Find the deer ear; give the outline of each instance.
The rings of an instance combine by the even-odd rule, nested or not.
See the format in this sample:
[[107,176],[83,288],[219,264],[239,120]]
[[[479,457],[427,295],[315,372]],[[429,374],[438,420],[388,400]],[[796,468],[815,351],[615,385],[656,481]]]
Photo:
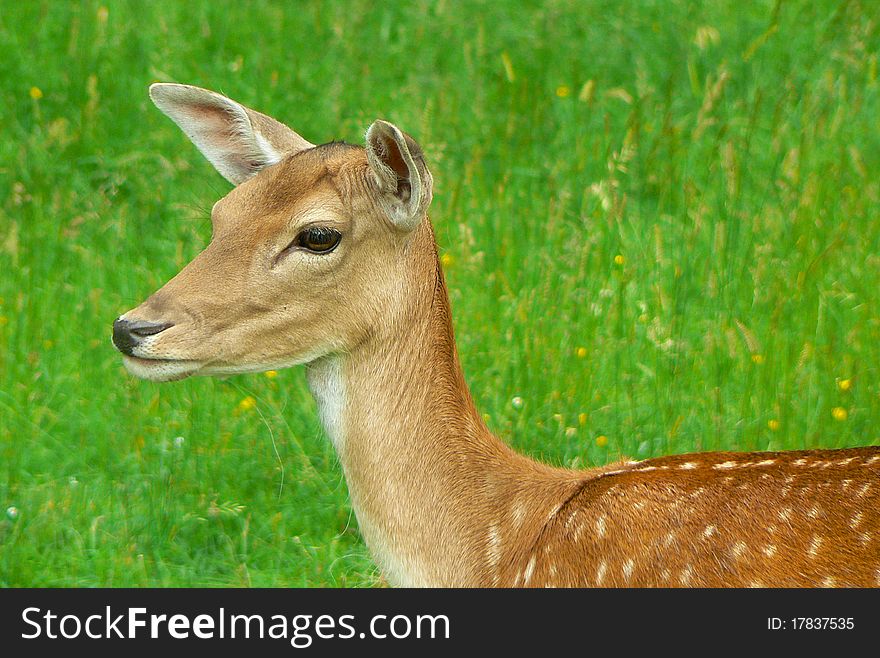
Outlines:
[[421,148],[414,140],[392,124],[378,119],[369,128],[366,134],[366,150],[369,164],[379,189],[382,206],[391,221],[403,230],[412,230],[420,223],[430,203],[432,196],[432,177],[426,166]]
[[281,160],[285,155],[313,147],[312,144],[284,125],[272,118],[247,108],[215,92],[187,85],[164,83],[150,85],[150,97],[157,107],[177,124],[202,153],[225,178],[237,186],[263,169]]

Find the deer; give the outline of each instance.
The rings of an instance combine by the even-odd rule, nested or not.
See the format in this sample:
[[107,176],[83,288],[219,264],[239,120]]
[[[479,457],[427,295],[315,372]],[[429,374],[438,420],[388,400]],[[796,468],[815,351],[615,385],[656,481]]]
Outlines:
[[211,208],[212,236],[208,246],[153,295],[112,322],[112,341],[131,375],[155,382],[266,371],[303,365],[323,428],[339,458],[359,531],[387,584],[409,587],[880,587],[880,447],[754,452],[709,452],[620,461],[582,470],[546,465],[516,452],[487,429],[467,386],[454,339],[449,298],[428,211],[434,183],[421,146],[394,124],[379,118],[366,129],[364,146],[338,142],[314,145],[280,122],[217,93],[189,85],[156,82],[148,90],[153,103],[177,125],[233,188]]

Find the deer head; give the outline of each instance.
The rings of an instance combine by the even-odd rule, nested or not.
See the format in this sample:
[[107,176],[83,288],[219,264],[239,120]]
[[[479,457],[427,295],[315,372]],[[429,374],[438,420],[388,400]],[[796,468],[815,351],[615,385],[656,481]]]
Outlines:
[[338,142],[316,146],[279,122],[212,91],[179,84],[153,84],[149,92],[154,103],[180,127],[217,170],[235,186],[211,211],[212,237],[208,246],[182,271],[140,305],[119,317],[113,324],[113,340],[131,374],[154,381],[168,381],[194,375],[224,375],[281,368],[311,362],[333,353],[347,352],[408,311],[400,291],[418,281],[413,269],[433,255],[413,246],[414,236],[431,230],[425,214],[432,198],[432,179],[418,144],[392,124],[378,119],[367,129],[365,148]]

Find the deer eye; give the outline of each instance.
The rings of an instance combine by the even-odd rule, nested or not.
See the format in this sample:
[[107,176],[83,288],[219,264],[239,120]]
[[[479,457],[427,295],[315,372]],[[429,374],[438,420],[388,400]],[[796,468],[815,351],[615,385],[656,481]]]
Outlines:
[[313,226],[304,230],[298,235],[294,241],[294,245],[315,253],[328,253],[334,249],[339,243],[342,237],[340,232],[332,228],[320,226]]

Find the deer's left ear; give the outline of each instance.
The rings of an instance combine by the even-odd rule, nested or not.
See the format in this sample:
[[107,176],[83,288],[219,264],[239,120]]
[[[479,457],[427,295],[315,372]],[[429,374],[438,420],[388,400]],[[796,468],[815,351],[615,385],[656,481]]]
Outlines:
[[392,223],[404,230],[412,230],[419,224],[426,213],[432,197],[432,177],[426,166],[421,148],[414,140],[392,124],[378,119],[369,128],[366,134],[366,150],[370,166],[379,189],[382,206]]
[[240,184],[265,168],[278,162],[286,155],[313,147],[311,143],[286,126],[270,117],[250,109],[218,93],[193,86],[169,83],[157,83],[150,86],[149,95],[157,107],[174,121],[222,175],[234,185]]

